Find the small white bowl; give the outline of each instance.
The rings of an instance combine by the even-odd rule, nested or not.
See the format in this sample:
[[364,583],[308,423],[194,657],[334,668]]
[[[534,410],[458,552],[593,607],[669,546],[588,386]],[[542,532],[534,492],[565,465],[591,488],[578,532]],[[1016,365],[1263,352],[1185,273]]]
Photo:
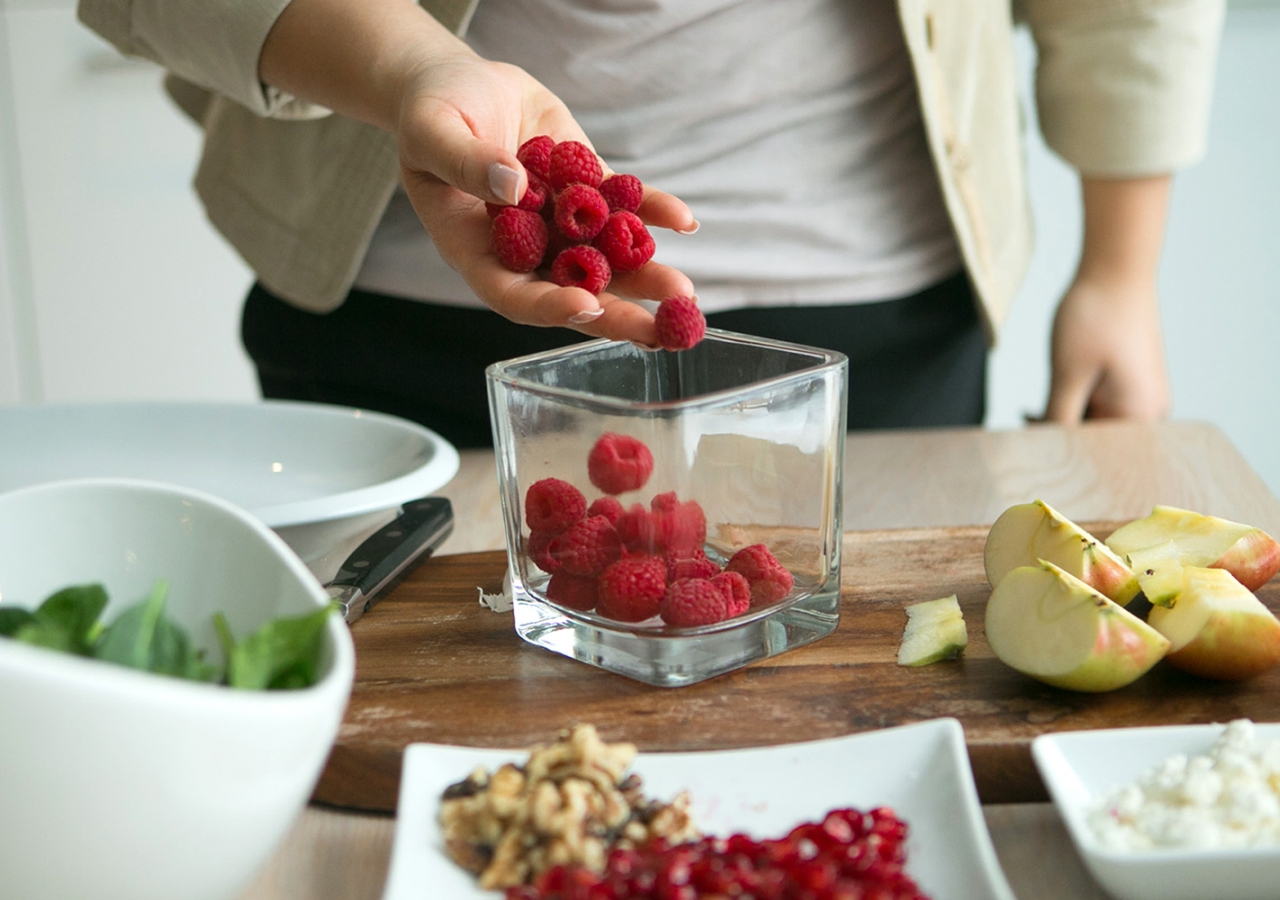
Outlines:
[[[179,680],[0,639],[0,895],[27,900],[227,900],[241,893],[286,832],[309,797],[336,734],[352,684],[355,656],[346,624],[333,615],[326,632],[320,681],[308,689],[283,691],[249,691]],[[97,581],[109,594],[105,622],[149,593],[159,579],[169,582],[167,611],[214,662],[222,659],[210,618],[220,610],[240,637],[272,618],[306,613],[329,602],[325,593],[294,553],[258,519],[212,495],[156,483],[117,479],[86,479],[35,486],[0,495],[0,602],[31,608],[60,587]]]
[[[1163,726],[1093,730],[1043,735],[1032,741],[1032,753],[1038,770],[1080,856],[1096,880],[1117,900],[1273,900],[1280,895],[1280,848],[1122,850],[1103,846],[1087,822],[1092,807],[1114,790],[1127,785],[1175,754],[1199,755],[1209,752],[1224,730],[1225,724],[1209,725]],[[1280,724],[1255,724],[1258,740],[1280,740]]]

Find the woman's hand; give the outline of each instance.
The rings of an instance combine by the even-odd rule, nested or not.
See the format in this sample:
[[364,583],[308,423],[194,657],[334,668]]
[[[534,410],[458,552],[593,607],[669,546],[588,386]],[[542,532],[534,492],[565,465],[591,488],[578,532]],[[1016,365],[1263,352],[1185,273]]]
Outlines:
[[[483,303],[515,322],[541,326],[568,326],[589,335],[656,345],[652,314],[628,299],[660,299],[676,294],[693,295],[693,284],[684,273],[651,261],[637,272],[616,276],[599,298],[580,288],[566,288],[503,268],[491,247],[491,224],[483,202],[514,204],[527,188],[527,174],[514,155],[522,142],[538,134],[590,143],[561,101],[520,68],[482,59],[411,0],[292,0],[277,19],[264,45],[258,68],[263,81],[291,94],[377,126],[397,135],[403,183],[411,202],[445,261],[460,273]],[[690,233],[698,226],[687,206],[676,197],[647,187],[638,215],[650,226]]]
[[1075,279],[1059,304],[1052,330],[1050,391],[1044,418],[1058,423],[1074,423],[1086,418],[1127,418],[1150,422],[1167,417],[1172,402],[1164,358],[1156,278],[1170,183],[1168,176],[1130,179],[1082,179],[1085,239]]

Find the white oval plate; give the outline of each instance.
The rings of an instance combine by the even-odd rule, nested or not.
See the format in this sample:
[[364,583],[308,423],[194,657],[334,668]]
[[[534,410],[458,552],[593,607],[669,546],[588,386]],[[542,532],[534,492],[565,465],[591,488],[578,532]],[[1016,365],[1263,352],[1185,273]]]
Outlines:
[[205,491],[244,508],[269,527],[288,533],[301,526],[369,516],[434,492],[452,479],[460,463],[456,449],[433,431],[397,417],[332,405],[264,400],[256,403],[153,402],[50,405],[0,408],[0,492],[38,483],[85,477],[128,477],[168,483]]
[[[907,872],[933,897],[972,900],[1015,900],[1000,867],[980,807],[960,723],[954,719],[937,719],[844,737],[771,747],[723,751],[638,754],[631,771],[641,775],[646,796],[668,800],[684,789],[690,791],[694,820],[704,833],[724,835],[739,831],[757,837],[780,837],[800,822],[822,818],[831,808],[891,806],[909,825]],[[437,819],[442,791],[481,765],[491,770],[506,762],[523,763],[528,751],[504,751],[431,744],[411,744],[405,750],[390,873],[382,900],[417,900],[430,896],[469,900],[501,899],[502,893],[479,890],[474,877],[448,859]]]

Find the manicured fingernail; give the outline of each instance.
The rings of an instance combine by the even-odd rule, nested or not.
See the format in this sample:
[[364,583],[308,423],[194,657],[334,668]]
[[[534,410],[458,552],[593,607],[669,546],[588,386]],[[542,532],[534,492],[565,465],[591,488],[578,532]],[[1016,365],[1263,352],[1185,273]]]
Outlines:
[[690,228],[686,229],[677,229],[677,233],[688,235],[694,234],[699,230],[700,224],[696,219]]
[[593,310],[586,310],[575,314],[569,317],[568,322],[574,325],[586,324],[594,320],[603,314],[604,309],[597,309]]
[[518,202],[517,192],[519,179],[519,173],[511,167],[495,162],[490,165],[488,170],[489,184],[491,190],[499,199],[508,204],[513,205]]

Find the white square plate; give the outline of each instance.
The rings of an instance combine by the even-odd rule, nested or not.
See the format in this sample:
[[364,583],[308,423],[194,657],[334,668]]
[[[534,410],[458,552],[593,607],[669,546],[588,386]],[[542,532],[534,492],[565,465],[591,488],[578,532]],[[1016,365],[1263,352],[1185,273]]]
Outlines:
[[[931,897],[971,900],[1015,900],[998,864],[981,811],[961,728],[955,719],[939,719],[846,737],[773,747],[729,751],[639,754],[633,766],[648,796],[666,801],[684,789],[691,792],[694,820],[705,834],[727,835],[739,830],[757,838],[780,837],[798,823],[820,819],[830,808],[891,806],[910,827],[907,870]],[[418,900],[429,896],[473,900],[491,900],[501,894],[479,890],[473,877],[447,858],[437,820],[440,796],[446,787],[466,777],[478,765],[491,770],[508,761],[525,762],[527,751],[503,751],[414,743],[405,752],[391,868],[383,900]]]
[[[1091,873],[1106,890],[1121,900],[1274,900],[1280,896],[1280,848],[1260,848],[1192,851],[1172,848],[1135,851],[1108,849],[1097,841],[1087,820],[1091,806],[1113,790],[1128,784],[1176,753],[1196,755],[1208,752],[1223,732],[1225,725],[1191,725],[1109,729],[1060,733],[1037,737],[1032,744],[1033,759],[1076,847]],[[1280,739],[1280,724],[1256,724],[1258,740]]]

